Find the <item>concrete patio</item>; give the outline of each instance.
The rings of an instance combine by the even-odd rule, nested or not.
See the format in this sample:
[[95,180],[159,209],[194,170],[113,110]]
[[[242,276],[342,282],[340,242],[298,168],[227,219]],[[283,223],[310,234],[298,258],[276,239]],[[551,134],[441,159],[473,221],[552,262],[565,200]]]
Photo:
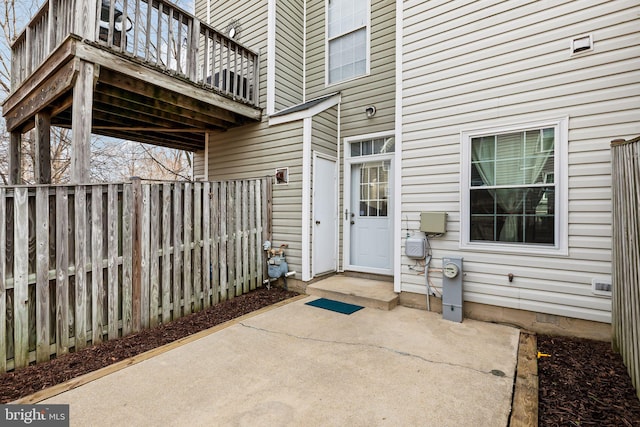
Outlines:
[[508,426],[520,332],[515,328],[465,319],[461,324],[443,320],[439,314],[399,306],[390,311],[366,308],[349,315],[304,305],[317,297],[310,296],[239,321],[221,330],[215,329],[199,339],[40,402],[70,404],[71,425],[78,426],[173,426],[338,425],[361,426],[383,425],[468,426]]

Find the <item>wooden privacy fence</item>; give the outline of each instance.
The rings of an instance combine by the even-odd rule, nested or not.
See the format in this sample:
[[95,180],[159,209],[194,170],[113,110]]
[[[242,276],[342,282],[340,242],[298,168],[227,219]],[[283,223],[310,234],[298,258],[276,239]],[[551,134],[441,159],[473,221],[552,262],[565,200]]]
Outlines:
[[627,367],[637,394],[640,399],[640,137],[628,141],[615,139],[611,144],[612,156],[612,225],[613,237],[612,241],[613,273],[612,307],[613,341],[614,349],[620,353]]
[[106,340],[115,338],[173,320],[262,286],[264,265],[262,243],[268,236],[271,214],[271,182],[265,179],[219,182],[144,183],[139,180],[122,184],[64,186],[0,187],[0,333],[0,371],[4,372],[38,362]]

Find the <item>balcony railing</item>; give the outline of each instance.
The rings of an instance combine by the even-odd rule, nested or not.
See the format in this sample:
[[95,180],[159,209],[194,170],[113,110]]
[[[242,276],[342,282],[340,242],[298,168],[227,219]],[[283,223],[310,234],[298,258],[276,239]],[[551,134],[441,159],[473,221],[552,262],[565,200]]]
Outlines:
[[40,9],[12,45],[12,90],[16,90],[47,58],[69,35],[73,34],[85,40],[169,73],[188,80],[227,96],[252,105],[258,105],[258,79],[259,61],[258,54],[244,47],[170,2],[163,0],[93,0],[49,0]]

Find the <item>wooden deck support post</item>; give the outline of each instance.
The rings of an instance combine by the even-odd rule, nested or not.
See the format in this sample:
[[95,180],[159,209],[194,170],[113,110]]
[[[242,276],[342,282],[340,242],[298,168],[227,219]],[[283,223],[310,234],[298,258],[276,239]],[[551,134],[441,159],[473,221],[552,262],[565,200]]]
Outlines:
[[38,184],[51,184],[51,167],[50,140],[51,118],[49,112],[40,112],[36,114],[35,119],[36,140],[34,173],[36,182]]
[[9,184],[13,185],[22,184],[22,179],[21,151],[22,133],[19,131],[13,131],[10,133],[9,156],[8,162],[9,164]]
[[94,82],[94,73],[96,69],[95,65],[81,60],[79,73],[73,89],[72,120],[72,143],[71,166],[71,182],[75,184],[86,183],[89,181],[91,129],[92,121],[93,88]]

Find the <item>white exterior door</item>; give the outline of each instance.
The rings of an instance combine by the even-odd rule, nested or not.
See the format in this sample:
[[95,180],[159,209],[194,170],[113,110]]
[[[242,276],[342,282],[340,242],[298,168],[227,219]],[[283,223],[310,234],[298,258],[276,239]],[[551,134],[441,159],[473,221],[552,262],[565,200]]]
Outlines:
[[312,275],[316,275],[336,270],[337,258],[337,209],[336,205],[337,199],[336,187],[337,181],[336,160],[314,154],[313,197],[313,224]]
[[391,159],[365,161],[351,164],[351,175],[350,208],[348,225],[350,236],[349,265],[352,269],[366,271],[385,273],[391,272],[392,266],[392,225],[391,216],[392,210],[391,197]]

